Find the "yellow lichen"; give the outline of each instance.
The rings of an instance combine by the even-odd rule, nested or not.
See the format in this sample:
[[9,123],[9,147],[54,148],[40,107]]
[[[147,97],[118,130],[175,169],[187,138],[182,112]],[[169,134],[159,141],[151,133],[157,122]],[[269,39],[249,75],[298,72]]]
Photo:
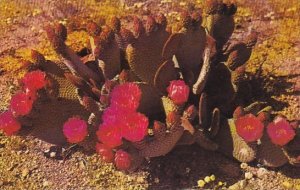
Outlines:
[[87,43],[89,38],[89,35],[84,31],[75,31],[69,34],[68,33],[68,37],[66,43],[70,48],[77,52],[84,48],[85,47],[87,47]]

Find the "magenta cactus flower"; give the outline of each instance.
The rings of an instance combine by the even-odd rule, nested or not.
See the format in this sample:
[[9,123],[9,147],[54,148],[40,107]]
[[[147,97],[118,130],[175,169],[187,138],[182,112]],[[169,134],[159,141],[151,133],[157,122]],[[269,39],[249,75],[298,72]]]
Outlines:
[[104,162],[110,163],[113,162],[114,158],[114,153],[112,149],[108,146],[104,144],[100,143],[97,143],[96,146],[96,151]]
[[187,86],[183,80],[174,80],[170,82],[170,84],[167,89],[168,95],[173,101],[176,105],[181,105],[185,103],[188,99],[190,90],[188,86]]
[[236,129],[239,136],[243,138],[246,142],[253,142],[261,138],[263,134],[264,126],[262,122],[256,117],[252,114],[247,114],[247,115],[240,117],[235,121]]
[[144,115],[140,113],[135,112],[131,112],[133,113],[124,114],[124,116],[119,116],[123,118],[124,118],[124,124],[122,127],[122,134],[124,138],[132,142],[137,142],[142,140],[147,134],[148,127],[149,123],[148,118]]
[[10,136],[16,133],[21,129],[21,125],[16,119],[11,111],[7,111],[0,114],[0,130],[1,130],[6,134],[4,135]]
[[65,122],[63,126],[63,133],[65,137],[66,137],[68,142],[73,143],[78,143],[84,140],[87,135],[88,135],[87,126],[86,122],[83,120],[77,117],[71,117],[73,118],[69,118],[68,121]]
[[118,150],[115,155],[115,161],[114,159],[116,167],[120,170],[128,170],[130,168],[132,159],[130,154],[125,151],[121,150]]
[[117,122],[115,123],[104,123],[99,126],[99,129],[96,134],[97,134],[98,140],[104,144],[110,147],[110,148],[114,148],[121,145],[122,143],[121,125]]
[[19,93],[18,93],[13,96],[12,97],[10,103],[10,109],[15,116],[23,116],[28,114],[31,112],[33,103],[33,99],[34,99],[32,95],[21,92]]
[[119,108],[117,109],[124,109],[128,111],[136,111],[137,107],[138,108],[140,100],[141,100],[141,91],[136,83],[124,83],[124,84],[118,85],[115,87],[111,93],[111,105],[109,105],[113,107],[115,106]]
[[124,109],[123,111],[119,109],[116,107],[110,107],[112,106],[108,107],[103,113],[102,118],[103,123],[108,124],[115,124],[117,122],[121,122],[123,121],[118,121],[121,119],[119,118],[124,119],[119,116],[122,115],[123,115]]
[[45,87],[46,83],[47,83],[46,78],[46,74],[43,72],[39,70],[35,70],[37,71],[32,71],[26,74],[25,75],[21,80],[23,84],[25,89],[27,89],[35,91]]
[[274,121],[267,126],[267,132],[272,142],[273,143],[280,146],[283,146],[290,142],[295,136],[296,135],[294,130],[287,120],[281,117],[278,117],[274,119]]

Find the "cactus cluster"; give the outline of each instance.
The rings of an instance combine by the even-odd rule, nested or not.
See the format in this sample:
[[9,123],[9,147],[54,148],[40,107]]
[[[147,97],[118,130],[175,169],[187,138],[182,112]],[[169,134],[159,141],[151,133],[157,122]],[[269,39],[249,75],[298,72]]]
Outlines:
[[[229,1],[206,0],[203,15],[201,10],[183,11],[181,18],[182,29],[174,34],[167,30],[167,18],[162,14],[154,14],[130,17],[130,23],[123,23],[121,19],[114,17],[104,26],[99,26],[94,22],[88,23],[86,30],[90,35],[85,55],[80,56],[66,45],[67,29],[63,24],[55,24],[47,27],[45,31],[55,51],[60,55],[62,62],[56,63],[47,60],[36,51],[32,51],[33,63],[27,63],[29,73],[22,81],[24,85],[37,87],[38,99],[34,107],[40,114],[25,109],[20,110],[29,116],[15,120],[12,115],[5,112],[0,117],[0,129],[9,134],[19,131],[20,123],[33,126],[32,134],[57,144],[70,143],[80,143],[83,147],[95,149],[104,161],[113,162],[120,170],[134,170],[148,157],[155,157],[165,155],[177,145],[188,145],[196,143],[202,148],[212,151],[219,151],[242,162],[250,162],[256,159],[263,164],[272,167],[277,167],[289,162],[295,165],[300,163],[298,127],[293,128],[283,117],[270,122],[270,109],[262,103],[255,103],[245,108],[242,101],[244,92],[240,85],[244,78],[246,64],[257,41],[257,33],[252,32],[240,42],[232,44],[229,40],[234,30],[234,15],[237,9],[236,3]],[[32,72],[41,72],[46,75],[47,83],[31,80]],[[88,120],[88,125],[83,121],[75,115]],[[6,132],[7,126],[11,126],[12,132]],[[15,103],[13,98],[10,110],[12,111]]]

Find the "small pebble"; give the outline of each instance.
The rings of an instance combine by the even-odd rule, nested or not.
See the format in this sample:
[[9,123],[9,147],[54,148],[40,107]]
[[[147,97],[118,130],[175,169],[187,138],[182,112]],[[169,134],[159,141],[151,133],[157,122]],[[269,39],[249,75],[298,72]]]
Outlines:
[[185,171],[186,173],[190,173],[191,169],[187,167]]
[[148,131],[148,135],[153,136],[154,135],[153,131],[154,130],[149,128]]
[[211,175],[210,178],[211,181],[215,181],[216,178],[215,175]]
[[50,158],[52,158],[56,157],[56,152],[52,152],[49,154]]
[[203,188],[205,185],[206,184],[204,180],[199,180],[197,181],[198,187]]
[[246,169],[248,166],[248,164],[246,163],[241,163],[240,166],[241,169]]
[[210,177],[208,176],[207,175],[204,179],[204,180],[206,183],[210,183],[211,181]]
[[265,175],[266,177],[267,171],[265,168],[259,168],[257,172],[257,177],[259,178],[263,178]]
[[245,175],[245,179],[249,180],[253,178],[253,174],[250,172],[246,172]]
[[47,187],[51,184],[47,181],[44,181],[43,183],[43,187]]
[[28,168],[26,168],[22,170],[22,174],[21,174],[24,179],[29,173],[30,172]]

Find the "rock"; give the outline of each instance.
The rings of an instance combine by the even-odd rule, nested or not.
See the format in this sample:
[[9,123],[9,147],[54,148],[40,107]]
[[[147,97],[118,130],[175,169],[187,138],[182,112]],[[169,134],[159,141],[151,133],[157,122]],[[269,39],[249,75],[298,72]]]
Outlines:
[[245,189],[246,185],[247,185],[247,181],[245,180],[241,180],[239,183],[240,190],[241,189]]
[[241,163],[240,166],[241,169],[245,170],[248,166],[248,164],[246,163]]
[[253,178],[253,174],[250,172],[246,172],[245,175],[245,179],[249,180]]
[[81,160],[79,163],[79,168],[81,169],[85,169],[86,167],[85,163]]
[[264,178],[265,175],[266,177],[267,171],[265,168],[259,168],[257,172],[257,177],[261,179]]
[[46,181],[43,182],[43,187],[49,187],[50,186],[50,182]]

